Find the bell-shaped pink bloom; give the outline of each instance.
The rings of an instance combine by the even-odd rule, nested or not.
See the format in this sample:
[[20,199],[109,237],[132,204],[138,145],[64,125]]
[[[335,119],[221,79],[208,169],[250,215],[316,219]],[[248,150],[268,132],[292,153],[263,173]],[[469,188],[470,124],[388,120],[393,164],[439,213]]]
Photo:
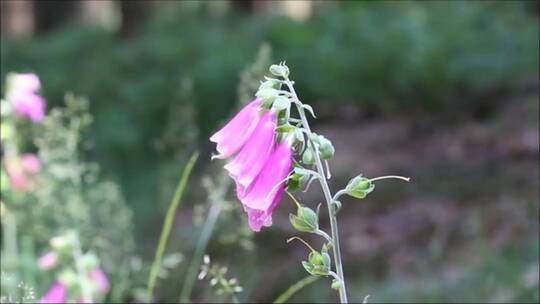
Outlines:
[[109,290],[110,284],[109,286],[109,281],[106,275],[102,269],[100,268],[94,268],[89,274],[89,275],[92,280],[98,287],[99,292],[103,294],[104,294]]
[[25,173],[23,168],[20,162],[17,158],[10,157],[6,159],[6,171],[10,181],[11,186],[15,189],[20,190],[25,190],[28,185],[28,180]]
[[43,120],[45,113],[46,101],[36,93],[40,87],[40,82],[38,77],[34,74],[29,73],[27,74],[16,74],[9,77],[8,86],[6,97],[12,104],[16,113],[29,118],[34,122],[39,122]]
[[232,178],[236,181],[237,187],[237,193],[239,197],[243,197],[246,191],[261,171],[273,149],[275,139],[276,117],[275,113],[268,111],[261,118],[257,126],[246,143],[235,158],[228,164],[224,167],[229,173]]
[[271,226],[272,222],[272,212],[280,201],[285,185],[285,180],[291,171],[292,161],[292,141],[288,137],[275,147],[258,176],[248,190],[244,197],[239,197],[248,215],[248,220],[250,228],[254,231],[259,232],[262,226]]
[[57,281],[50,287],[50,288],[47,292],[39,301],[39,303],[52,303],[57,304],[64,303],[66,302],[67,294],[67,287],[63,284]]
[[46,104],[44,99],[40,96],[34,93],[30,92],[21,91],[17,91],[12,93],[8,97],[14,107],[15,112],[22,116],[25,116],[29,118],[34,122],[41,122],[45,116],[45,112]]
[[255,129],[260,119],[259,106],[262,100],[258,99],[255,99],[238,112],[235,117],[230,120],[223,128],[210,137],[210,141],[217,143],[216,151],[219,153],[211,158],[223,159],[232,155],[241,149]]
[[41,165],[40,161],[37,157],[37,156],[31,153],[26,153],[21,156],[22,167],[23,165],[24,170],[30,173],[37,173],[41,170]]
[[58,256],[54,251],[53,253],[52,251],[45,254],[38,259],[38,266],[39,268],[44,270],[49,269],[55,266],[58,260]]

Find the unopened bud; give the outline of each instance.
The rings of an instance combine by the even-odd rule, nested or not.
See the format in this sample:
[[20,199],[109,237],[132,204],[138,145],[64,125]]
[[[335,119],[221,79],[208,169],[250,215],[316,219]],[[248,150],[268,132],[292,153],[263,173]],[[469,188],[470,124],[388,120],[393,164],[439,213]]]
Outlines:
[[270,66],[269,70],[273,75],[278,76],[284,77],[288,77],[289,73],[289,69],[286,65],[282,64],[278,65],[271,65],[271,68]]
[[347,194],[356,198],[362,199],[366,197],[367,195],[368,194],[374,190],[375,185],[368,179],[359,175],[350,181],[347,186],[346,189]]

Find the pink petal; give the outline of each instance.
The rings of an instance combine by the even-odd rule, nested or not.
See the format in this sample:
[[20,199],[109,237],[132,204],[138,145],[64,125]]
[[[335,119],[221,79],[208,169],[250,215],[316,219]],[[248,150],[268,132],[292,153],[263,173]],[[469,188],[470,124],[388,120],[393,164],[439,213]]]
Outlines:
[[37,157],[37,156],[31,153],[26,153],[21,156],[21,159],[22,165],[25,171],[32,173],[36,173],[40,171],[41,167],[41,165],[40,161]]
[[106,293],[109,289],[109,283],[108,279],[106,275],[101,268],[96,268],[90,272],[90,278],[97,284],[98,288],[101,293]]
[[260,99],[255,99],[245,107],[220,130],[210,137],[210,141],[217,143],[216,149],[219,154],[212,157],[213,158],[218,158],[222,159],[230,156],[237,152],[246,142],[256,127],[259,120],[260,119],[259,110]]
[[239,197],[248,215],[250,227],[253,231],[260,231],[261,226],[270,226],[272,213],[279,202],[285,186],[284,179],[289,175],[292,164],[292,158],[291,141],[288,138],[276,146],[264,166],[260,173],[256,178],[244,197]]
[[45,110],[46,104],[44,99],[40,96],[30,92],[20,91],[15,91],[10,93],[8,99],[10,100],[14,107],[15,112],[22,116],[25,116],[29,118],[34,122],[39,122],[43,120],[45,114]]
[[275,137],[276,120],[277,118],[275,114],[269,111],[262,116],[256,128],[237,156],[230,163],[225,166],[230,175],[237,183],[237,193],[241,198],[245,193],[246,189],[250,186],[265,164],[272,151],[274,145]]
[[11,186],[15,189],[24,190],[27,186],[27,179],[23,169],[21,165],[17,159],[13,158],[6,159],[6,172],[9,178]]
[[57,281],[50,288],[47,292],[39,301],[39,303],[53,303],[57,304],[64,303],[66,302],[67,292],[67,287],[63,284]]
[[51,268],[55,265],[56,265],[58,258],[57,254],[54,252],[49,252],[47,253],[38,259],[38,267],[41,269],[45,270]]

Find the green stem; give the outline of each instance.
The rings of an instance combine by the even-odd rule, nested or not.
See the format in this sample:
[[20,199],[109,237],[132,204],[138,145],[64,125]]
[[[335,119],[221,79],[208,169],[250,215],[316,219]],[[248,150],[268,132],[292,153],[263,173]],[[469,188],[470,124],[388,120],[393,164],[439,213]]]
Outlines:
[[[346,287],[343,270],[340,248],[339,241],[339,235],[336,215],[333,211],[332,201],[332,196],[326,178],[319,178],[320,183],[326,200],[330,220],[332,240],[333,240],[333,253],[337,274],[343,284],[339,290],[340,303],[347,303]],[[298,97],[291,82],[288,78],[285,78],[285,83],[288,87],[292,95],[296,102],[295,103],[304,127],[308,134],[308,145],[313,146],[310,139],[311,132],[309,124],[306,117],[304,109],[301,102]],[[319,153],[314,153],[317,171],[321,177],[325,177],[325,173]]]
[[194,152],[185,167],[178,185],[176,189],[165,218],[165,220],[154,259],[149,275],[147,286],[147,301],[152,301],[153,293],[161,262],[172,226],[176,210],[180,202],[189,177],[199,154],[198,152]]
[[285,300],[286,301],[300,290],[312,283],[316,281],[319,277],[313,276],[308,276],[303,279],[297,282],[293,285],[291,286],[283,293],[273,301],[274,304],[285,303]]
[[87,281],[88,276],[87,271],[81,263],[83,262],[83,256],[78,234],[75,233],[72,235],[73,239],[73,249],[72,251],[77,274],[77,279],[81,289],[84,303],[93,303],[91,290],[89,285]]

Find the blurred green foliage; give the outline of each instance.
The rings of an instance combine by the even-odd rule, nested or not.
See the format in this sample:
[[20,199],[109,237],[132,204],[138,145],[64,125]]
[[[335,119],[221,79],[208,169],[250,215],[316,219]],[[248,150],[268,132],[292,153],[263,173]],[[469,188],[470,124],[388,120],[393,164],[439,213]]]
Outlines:
[[90,109],[96,120],[90,134],[96,146],[90,157],[98,161],[104,171],[121,181],[123,191],[128,203],[135,205],[135,220],[142,232],[151,223],[138,221],[156,214],[168,199],[174,182],[169,176],[187,156],[182,152],[196,143],[196,135],[202,143],[236,105],[238,72],[254,59],[258,47],[263,41],[271,44],[275,60],[286,60],[298,80],[297,86],[307,102],[358,102],[371,107],[391,107],[430,106],[467,97],[465,93],[496,87],[509,87],[533,73],[538,65],[538,18],[526,12],[524,2],[449,1],[389,2],[346,1],[338,3],[316,3],[313,18],[301,23],[280,15],[257,15],[247,16],[231,10],[216,10],[211,1],[198,3],[180,1],[167,3],[156,10],[140,34],[128,40],[120,38],[119,34],[101,29],[75,26],[25,41],[12,41],[2,38],[2,78],[9,71],[34,71],[43,79],[45,97],[53,106],[64,94],[64,90],[68,88],[91,99]]

